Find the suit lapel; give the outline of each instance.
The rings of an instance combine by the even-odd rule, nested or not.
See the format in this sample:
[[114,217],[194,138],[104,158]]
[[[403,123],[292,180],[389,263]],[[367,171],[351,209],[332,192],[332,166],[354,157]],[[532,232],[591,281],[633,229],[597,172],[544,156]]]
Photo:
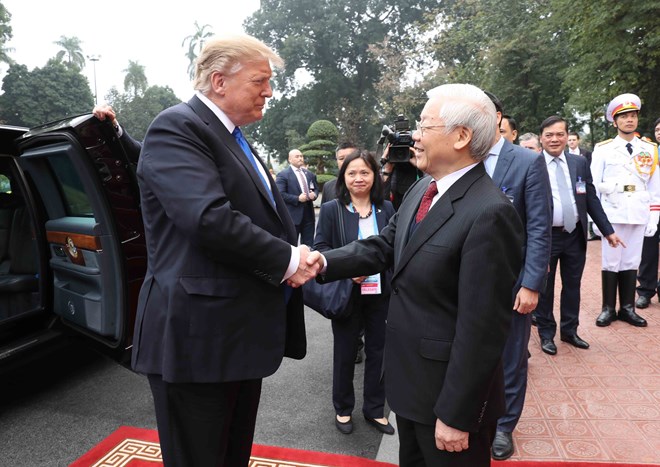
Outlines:
[[[189,100],[188,104],[192,109],[229,150],[229,151],[245,169],[252,180],[255,186],[267,203],[277,212],[276,208],[272,203],[268,192],[262,181],[260,176],[247,158],[239,144],[225,126],[209,108],[198,97],[194,96]],[[257,161],[264,169],[267,175],[276,203],[282,202],[275,194],[276,191],[274,182],[265,165],[258,155],[254,148],[250,144],[250,148],[255,156]],[[215,153],[212,157],[218,157]]]
[[[402,244],[400,257],[395,266],[394,277],[400,272],[417,252],[454,214],[454,203],[463,197],[468,188],[479,178],[486,175],[484,164],[480,163],[465,174],[450,187],[433,206],[424,219],[409,238],[407,243]],[[396,229],[403,228],[407,237],[413,217],[421,201],[421,199],[429,183],[418,183],[414,200],[401,215]]]
[[495,169],[493,173],[492,181],[500,188],[505,176],[508,171],[514,157],[513,152],[513,146],[509,141],[505,141],[497,161]]

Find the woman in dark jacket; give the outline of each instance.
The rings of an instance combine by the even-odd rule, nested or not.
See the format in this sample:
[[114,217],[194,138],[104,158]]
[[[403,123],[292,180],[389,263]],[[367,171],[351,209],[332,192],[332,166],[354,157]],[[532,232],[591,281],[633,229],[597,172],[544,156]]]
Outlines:
[[[347,318],[332,321],[334,342],[333,363],[333,402],[336,413],[335,425],[344,434],[352,433],[353,425],[351,416],[355,403],[353,381],[359,331],[364,325],[365,355],[363,414],[367,422],[383,433],[394,434],[394,429],[384,416],[385,393],[381,378],[381,369],[385,336],[385,327],[390,291],[391,271],[372,276],[353,278],[354,284],[351,300],[352,313]],[[373,156],[367,151],[356,151],[346,158],[339,173],[336,188],[338,198],[333,202],[324,203],[321,207],[314,246],[318,251],[324,251],[342,246],[339,223],[342,218],[347,242],[376,235],[385,227],[395,212],[391,202],[383,200],[382,187],[377,164]]]

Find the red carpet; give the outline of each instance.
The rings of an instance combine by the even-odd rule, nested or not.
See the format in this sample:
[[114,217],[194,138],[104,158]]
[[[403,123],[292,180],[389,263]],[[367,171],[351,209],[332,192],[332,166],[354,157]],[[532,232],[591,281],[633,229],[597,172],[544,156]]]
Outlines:
[[[153,430],[128,427],[124,426],[118,429],[73,463],[69,467],[156,467],[163,466],[157,432]],[[378,467],[391,467],[394,465],[356,457],[285,448],[254,445],[252,451],[252,457],[249,467]]]
[[[122,426],[73,463],[69,467],[156,467],[162,466],[162,459],[156,430],[144,429]],[[249,467],[391,467],[395,464],[384,463],[357,457],[285,448],[254,445]],[[568,461],[564,462],[507,461],[503,462],[493,461],[493,467],[601,467],[605,466],[620,467],[649,467],[651,464],[589,463]]]

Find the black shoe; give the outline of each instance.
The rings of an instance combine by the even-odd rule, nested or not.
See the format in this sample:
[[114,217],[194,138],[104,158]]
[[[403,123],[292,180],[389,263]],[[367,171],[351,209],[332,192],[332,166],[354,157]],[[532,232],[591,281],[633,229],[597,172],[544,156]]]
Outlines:
[[567,336],[562,335],[561,337],[561,341],[568,343],[573,346],[582,349],[587,349],[589,348],[589,344],[578,336],[577,334],[572,334],[574,335],[565,335]]
[[608,326],[617,319],[617,315],[615,311],[611,309],[607,308],[602,311],[597,318],[596,323],[597,326],[602,327]]
[[541,339],[541,348],[543,352],[550,355],[554,355],[557,353],[557,349],[555,344],[552,339]]
[[365,415],[364,417],[368,424],[372,425],[373,426],[379,431],[384,434],[392,435],[396,432],[395,431],[394,427],[388,421],[386,425],[381,424],[381,423],[374,419],[370,418]]
[[635,304],[636,308],[644,309],[649,307],[650,303],[650,298],[645,296],[640,295],[637,300]]
[[588,241],[593,241],[602,239],[601,238],[600,236],[593,234],[595,235],[592,235],[588,237]]
[[363,351],[359,349],[358,350],[356,354],[355,363],[356,364],[358,364],[362,362],[363,360]]
[[512,434],[507,432],[497,431],[492,445],[491,453],[493,459],[498,460],[505,460],[511,457],[514,451],[513,443]]
[[620,309],[618,315],[618,319],[626,322],[634,326],[639,327],[647,327],[647,321],[643,318],[637,314],[631,306],[627,306]]
[[537,326],[537,318],[535,314],[533,313],[532,312],[531,319],[531,323],[533,326]]
[[353,430],[353,425],[352,418],[350,419],[346,422],[340,422],[336,416],[335,420],[335,424],[338,430],[343,434],[351,434]]

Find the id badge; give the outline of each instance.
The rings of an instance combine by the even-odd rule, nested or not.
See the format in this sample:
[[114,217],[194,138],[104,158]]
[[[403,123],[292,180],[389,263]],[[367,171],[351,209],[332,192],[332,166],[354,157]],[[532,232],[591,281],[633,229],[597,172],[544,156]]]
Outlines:
[[579,194],[583,195],[586,194],[586,183],[580,179],[578,179],[578,181],[576,183],[576,193]]
[[381,282],[380,273],[367,277],[362,283],[361,286],[361,295],[372,295],[381,294]]

